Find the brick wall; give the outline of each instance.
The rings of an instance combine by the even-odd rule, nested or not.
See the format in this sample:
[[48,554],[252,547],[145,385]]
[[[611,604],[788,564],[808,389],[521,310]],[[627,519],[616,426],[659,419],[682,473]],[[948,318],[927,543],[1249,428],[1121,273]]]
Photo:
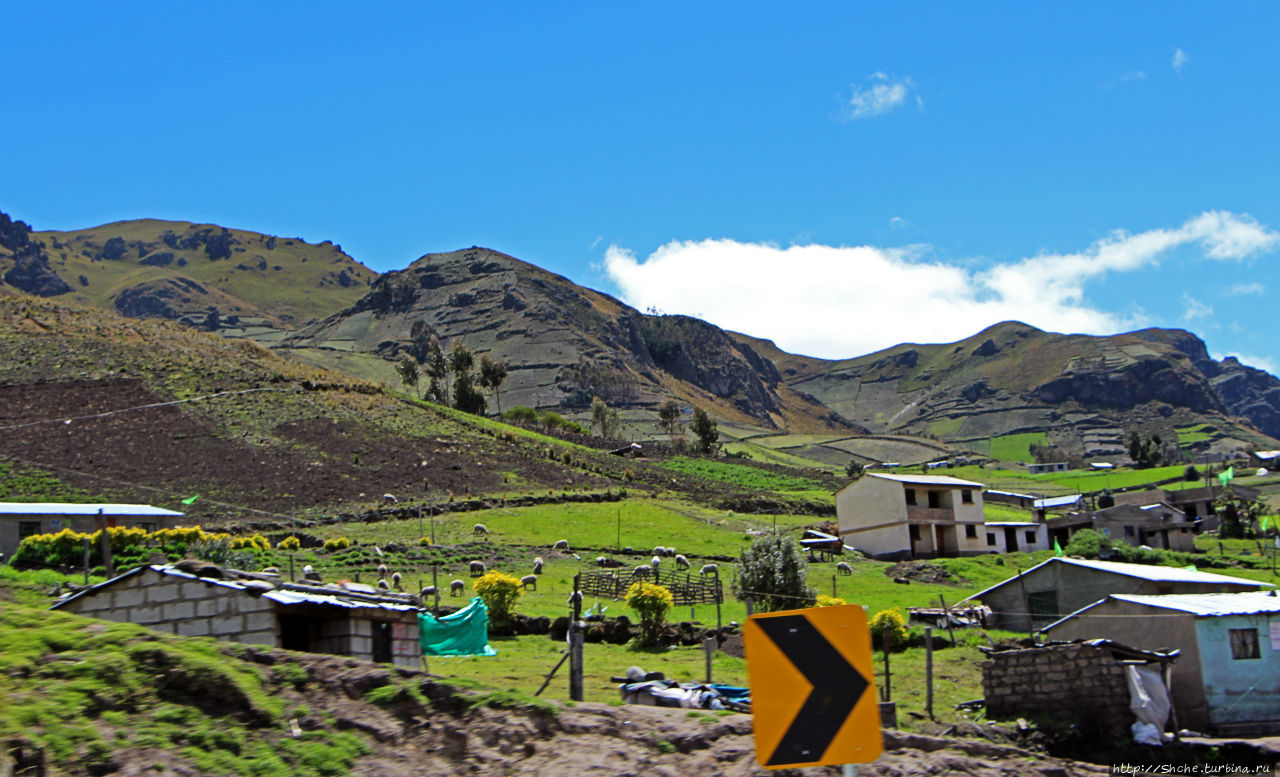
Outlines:
[[988,717],[1051,715],[1059,719],[1071,719],[1093,732],[1109,735],[1126,735],[1135,718],[1129,708],[1129,695],[1124,668],[1106,648],[1081,644],[1066,644],[991,653],[983,664],[983,686]]
[[210,636],[247,643],[274,646],[278,645],[272,603],[237,590],[199,581],[164,575],[148,569],[102,590],[67,603],[62,610],[100,619],[134,623],[184,636]]

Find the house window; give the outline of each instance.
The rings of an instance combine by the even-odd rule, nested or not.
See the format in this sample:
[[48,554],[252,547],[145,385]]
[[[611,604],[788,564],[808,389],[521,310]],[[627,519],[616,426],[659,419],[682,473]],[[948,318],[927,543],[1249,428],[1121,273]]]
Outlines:
[[1229,636],[1233,659],[1256,659],[1260,657],[1257,628],[1247,628],[1245,629],[1229,629]]
[[912,541],[920,541],[920,536],[919,527],[916,525],[909,525],[909,536]]
[[941,507],[941,492],[935,491],[928,491],[928,506],[935,509]]
[[1193,519],[1197,517],[1197,505],[1194,503],[1189,503],[1186,507],[1186,513],[1187,517]]
[[1028,611],[1033,626],[1049,623],[1061,617],[1058,612],[1058,599],[1055,589],[1037,592],[1031,592],[1026,595]]
[[910,506],[914,506],[917,504],[916,491],[912,488],[907,488],[905,491],[905,496],[906,504]]
[[392,659],[392,631],[391,624],[387,622],[375,621],[372,625],[372,643],[371,660],[376,663],[390,663]]
[[975,525],[970,524],[965,526],[965,536],[969,539],[973,539],[977,537],[977,529]]
[[137,527],[148,533],[154,533],[157,529],[158,525],[154,522],[138,522]]
[[41,521],[20,521],[18,525],[19,540],[34,535],[41,533]]
[[1034,545],[1036,538],[1036,534],[1034,530],[1025,530],[1025,540],[1028,545]]
[[962,503],[967,504],[972,504],[973,500],[972,489],[962,489],[961,494],[961,499]]
[[997,546],[997,535],[993,532],[988,532],[986,536],[987,538],[987,546]]

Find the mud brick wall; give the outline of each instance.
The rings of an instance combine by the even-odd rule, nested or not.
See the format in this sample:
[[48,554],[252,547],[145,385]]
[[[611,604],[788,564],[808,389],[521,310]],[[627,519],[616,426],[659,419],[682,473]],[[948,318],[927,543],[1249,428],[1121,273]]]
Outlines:
[[1061,719],[1072,719],[1091,731],[1111,735],[1125,735],[1135,718],[1129,708],[1130,698],[1124,669],[1107,648],[1080,644],[1069,644],[991,653],[983,665],[983,684],[987,713],[991,717],[1052,715]]

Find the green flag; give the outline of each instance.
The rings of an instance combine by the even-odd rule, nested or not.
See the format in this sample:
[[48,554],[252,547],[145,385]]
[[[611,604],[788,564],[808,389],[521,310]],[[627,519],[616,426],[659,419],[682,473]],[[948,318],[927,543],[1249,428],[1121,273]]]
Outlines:
[[196,502],[200,495],[195,495],[180,501],[185,505],[190,505]]
[[1064,556],[1064,552],[1058,540],[1055,537],[1054,543],[1054,547],[1055,555],[1060,557]]
[[1261,519],[1261,531],[1267,531],[1271,521],[1271,516],[1264,515]]
[[1233,466],[1228,468],[1217,476],[1224,487],[1228,485],[1234,476],[1234,469]]

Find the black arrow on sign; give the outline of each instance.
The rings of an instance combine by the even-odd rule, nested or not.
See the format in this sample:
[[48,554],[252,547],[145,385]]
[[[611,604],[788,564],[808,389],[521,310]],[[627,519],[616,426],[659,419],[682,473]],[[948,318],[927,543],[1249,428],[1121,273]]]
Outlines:
[[788,615],[758,619],[756,623],[813,686],[810,694],[769,759],[767,767],[819,761],[826,750],[869,685],[867,679],[841,655],[804,615]]

